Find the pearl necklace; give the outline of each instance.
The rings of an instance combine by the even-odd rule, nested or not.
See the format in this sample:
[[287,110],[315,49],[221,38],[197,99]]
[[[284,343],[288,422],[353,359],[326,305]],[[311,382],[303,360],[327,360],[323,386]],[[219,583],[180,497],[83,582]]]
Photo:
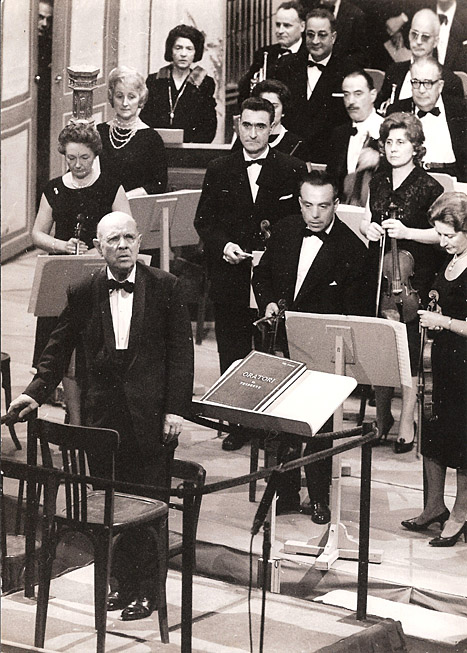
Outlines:
[[114,119],[110,124],[109,135],[109,139],[114,149],[120,149],[127,145],[129,141],[133,138],[137,131],[137,120],[129,127],[121,127],[118,119]]
[[454,255],[453,258],[448,266],[448,270],[451,271],[454,267],[458,260],[459,260],[467,255],[467,250],[466,249],[460,256],[457,254]]
[[85,184],[77,184],[74,180],[73,176],[71,174],[70,179],[70,181],[73,188],[77,189],[81,189],[86,188],[92,185],[95,181],[95,176],[92,171],[91,174],[91,179]]

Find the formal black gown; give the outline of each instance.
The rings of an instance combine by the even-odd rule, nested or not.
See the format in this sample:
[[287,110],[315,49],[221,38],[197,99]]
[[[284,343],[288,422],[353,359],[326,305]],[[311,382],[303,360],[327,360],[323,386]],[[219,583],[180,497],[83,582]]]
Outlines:
[[130,141],[123,147],[119,149],[114,149],[109,136],[110,126],[106,123],[102,123],[96,126],[102,140],[103,150],[99,157],[102,171],[112,178],[118,179],[126,192],[130,191],[136,188],[143,187],[148,194],[165,193],[167,185],[167,158],[163,141],[157,132],[150,128],[138,130]]
[[[438,332],[433,331],[434,339],[432,347],[432,356],[434,420],[425,420],[422,432],[422,454],[437,461],[443,466],[462,469],[467,469],[467,339],[446,329]],[[448,281],[445,276],[446,264],[438,275],[433,285],[439,294],[439,304],[444,315],[461,320],[467,319],[467,268],[458,278]]]

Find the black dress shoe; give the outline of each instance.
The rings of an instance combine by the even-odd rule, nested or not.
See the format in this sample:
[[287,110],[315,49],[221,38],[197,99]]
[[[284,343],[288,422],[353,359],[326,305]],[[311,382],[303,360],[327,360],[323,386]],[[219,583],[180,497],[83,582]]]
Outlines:
[[319,524],[326,524],[330,522],[331,516],[330,510],[328,506],[325,502],[317,501],[312,501],[309,506],[302,506],[301,511],[304,514],[311,515],[311,519],[314,523]]
[[114,591],[109,593],[107,599],[107,610],[110,611],[120,610],[124,608],[129,604],[131,599],[126,595],[123,594],[118,591]]
[[126,606],[123,610],[121,614],[122,621],[130,621],[142,619],[150,616],[156,607],[156,602],[153,600],[146,597],[139,597]]
[[238,450],[245,444],[249,441],[249,437],[241,430],[235,430],[225,437],[222,443],[222,449],[227,451],[231,451]]

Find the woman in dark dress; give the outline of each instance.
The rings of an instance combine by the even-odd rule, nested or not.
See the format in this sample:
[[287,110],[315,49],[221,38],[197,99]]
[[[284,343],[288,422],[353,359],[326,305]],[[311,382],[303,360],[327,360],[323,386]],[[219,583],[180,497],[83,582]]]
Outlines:
[[[421,162],[424,152],[423,144],[424,138],[422,125],[414,115],[403,113],[395,113],[385,119],[380,128],[380,150],[385,156],[386,160],[370,182],[369,208],[361,223],[361,231],[369,239],[370,257],[373,262],[373,274],[376,285],[380,244],[383,234],[387,230],[386,252],[391,250],[390,239],[397,239],[398,250],[405,250],[412,255],[414,263],[414,275],[410,280],[414,289],[418,291],[422,305],[426,305],[429,291],[435,274],[440,265],[440,255],[432,245],[439,243],[439,237],[427,221],[427,213],[432,203],[443,191],[442,186],[421,168]],[[404,453],[413,449],[414,433],[414,413],[417,397],[416,393],[419,352],[419,335],[418,316],[406,323],[412,376],[412,387],[402,386],[402,405],[398,438],[393,446],[396,453]],[[390,408],[392,388],[375,388],[379,432],[386,437],[394,421]],[[393,204],[400,212],[398,218],[389,217],[389,208]],[[399,314],[383,316],[400,321]]]
[[[94,163],[102,148],[100,136],[94,127],[86,122],[77,122],[67,126],[59,134],[59,152],[65,156],[68,170],[63,176],[52,179],[45,187],[32,233],[32,239],[35,246],[51,254],[86,254],[92,249],[98,222],[105,215],[113,211],[121,211],[131,215],[129,204],[120,182],[98,171]],[[33,366],[37,365],[43,350],[57,321],[55,317],[38,318],[33,361]],[[66,377],[63,381],[66,401],[71,423],[79,424],[79,396],[72,378]]]
[[[433,418],[424,424],[422,436],[422,450],[427,483],[426,492],[426,505],[419,517],[401,522],[404,527],[412,531],[421,531],[437,521],[443,526],[442,534],[429,542],[431,546],[444,547],[454,545],[462,533],[467,542],[467,283],[467,194],[449,191],[436,200],[430,210],[429,219],[439,236],[441,245],[451,257],[442,267],[433,284],[439,295],[437,312],[419,310],[421,325],[432,330],[434,340],[432,347],[433,399]],[[457,470],[457,492],[453,508],[450,515],[444,502],[444,487],[447,466]]]
[[139,115],[148,97],[148,91],[143,76],[134,69],[122,66],[112,70],[109,75],[108,86],[109,103],[115,111],[115,116],[109,122],[100,124],[96,127],[102,139],[102,151],[99,157],[102,170],[112,178],[119,179],[126,192],[128,198],[140,195],[165,193],[167,185],[167,158],[163,142],[159,134],[140,119]]
[[149,92],[148,100],[141,112],[140,118],[153,128],[184,129],[184,142],[200,142],[209,143],[213,141],[217,127],[216,102],[214,98],[215,85],[214,81],[201,66],[191,66],[202,58],[204,49],[204,36],[199,30],[187,25],[178,25],[169,32],[165,47],[165,60],[171,62],[156,73],[150,74],[146,81]]

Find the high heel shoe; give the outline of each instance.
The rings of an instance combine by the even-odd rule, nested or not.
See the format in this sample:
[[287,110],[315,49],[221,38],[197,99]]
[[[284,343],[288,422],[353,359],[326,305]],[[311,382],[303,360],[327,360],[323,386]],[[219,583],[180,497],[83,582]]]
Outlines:
[[379,444],[385,442],[391,429],[394,424],[394,418],[392,414],[390,414],[390,416],[384,426],[382,426],[380,435],[378,439],[375,444]]
[[394,443],[394,453],[398,454],[407,453],[413,450],[416,431],[416,423],[414,423],[414,437],[411,442],[406,442],[403,438],[397,439]]
[[427,529],[430,525],[434,523],[439,522],[441,528],[443,528],[444,524],[449,517],[450,513],[447,508],[443,513],[425,522],[421,523],[416,523],[416,518],[411,519],[402,521],[401,524],[403,527],[410,531],[417,532]]
[[464,537],[464,541],[467,542],[467,522],[465,522],[459,531],[450,537],[442,537],[441,535],[429,541],[429,545],[436,547],[449,547],[454,546],[459,538],[463,533]]

